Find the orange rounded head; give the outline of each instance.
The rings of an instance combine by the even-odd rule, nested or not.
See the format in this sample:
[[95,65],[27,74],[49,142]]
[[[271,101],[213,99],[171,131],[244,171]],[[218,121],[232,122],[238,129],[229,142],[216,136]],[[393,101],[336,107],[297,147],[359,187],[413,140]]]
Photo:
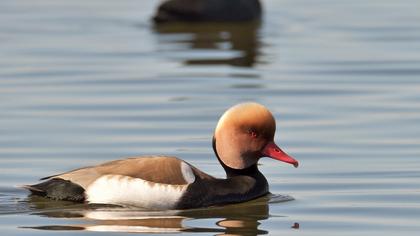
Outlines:
[[276,127],[275,119],[269,110],[261,104],[255,103],[242,103],[232,107],[225,112],[220,119],[216,127],[214,135],[215,143],[215,150],[220,160],[229,167],[235,169],[244,169],[257,163],[261,157],[269,157],[281,161],[292,164],[297,168],[298,162],[280,149],[274,142],[274,138]]

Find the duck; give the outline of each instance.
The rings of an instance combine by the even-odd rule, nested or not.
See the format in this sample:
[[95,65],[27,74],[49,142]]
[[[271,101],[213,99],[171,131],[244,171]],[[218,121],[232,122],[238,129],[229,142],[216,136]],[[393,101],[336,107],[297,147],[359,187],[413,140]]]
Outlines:
[[222,205],[245,202],[267,195],[269,191],[268,181],[258,169],[258,161],[265,156],[298,167],[298,161],[280,149],[274,141],[276,122],[271,112],[263,105],[253,102],[248,102],[235,105],[227,110],[220,118],[214,131],[212,146],[216,157],[226,174],[226,178],[217,178],[205,173],[187,162],[172,156],[141,156],[112,161],[94,166],[84,167],[67,172],[42,178],[40,183],[22,186],[33,194],[56,200],[79,202],[91,204],[105,204],[161,210],[201,208]]
[[260,20],[262,13],[262,8],[259,0],[168,0],[159,5],[157,11],[153,17],[154,22],[158,23],[169,22],[242,22]]

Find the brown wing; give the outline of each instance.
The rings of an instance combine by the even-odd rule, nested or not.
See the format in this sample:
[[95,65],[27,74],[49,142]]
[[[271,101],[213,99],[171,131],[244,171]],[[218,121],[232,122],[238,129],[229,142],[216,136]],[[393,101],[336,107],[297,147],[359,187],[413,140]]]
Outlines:
[[141,179],[157,183],[172,184],[176,184],[180,185],[189,183],[184,178],[181,167],[182,160],[175,157],[159,156],[147,156],[143,157],[137,157],[120,160],[112,161],[95,166],[82,168],[54,176],[46,177],[47,178],[58,178],[67,180],[76,183],[85,188],[99,177],[110,174],[119,175],[123,175]]

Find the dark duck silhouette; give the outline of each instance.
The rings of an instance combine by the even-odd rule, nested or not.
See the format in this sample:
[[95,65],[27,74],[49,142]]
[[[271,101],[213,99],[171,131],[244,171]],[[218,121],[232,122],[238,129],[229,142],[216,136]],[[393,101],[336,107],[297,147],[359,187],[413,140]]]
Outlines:
[[262,13],[262,8],[259,0],[169,0],[162,3],[159,7],[153,19],[156,23],[169,22],[242,22],[260,20]]

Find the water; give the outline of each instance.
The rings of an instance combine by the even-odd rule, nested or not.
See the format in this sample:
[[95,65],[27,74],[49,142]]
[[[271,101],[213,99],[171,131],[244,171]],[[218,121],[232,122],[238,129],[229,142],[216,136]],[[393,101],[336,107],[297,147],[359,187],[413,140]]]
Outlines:
[[[420,5],[418,1],[320,1],[303,0],[297,1],[264,0],[265,18],[262,24],[189,26],[155,27],[148,21],[159,1],[108,1],[2,0],[0,4],[0,226],[3,235],[61,235],[102,234],[104,230],[116,235],[125,235],[129,232],[202,234],[207,235],[222,234],[369,235],[397,235],[419,232],[420,228],[420,39]],[[257,101],[270,107],[278,122],[276,142],[301,163],[298,169],[266,159],[261,161],[260,168],[269,181],[272,195],[247,203],[233,206],[187,211],[154,212],[101,206],[88,206],[28,197],[26,192],[15,186],[36,182],[40,177],[127,156],[154,154],[176,155],[217,177],[223,177],[224,173],[211,152],[211,136],[218,118],[229,106],[244,101]],[[283,195],[291,195],[296,200],[284,201]]]

